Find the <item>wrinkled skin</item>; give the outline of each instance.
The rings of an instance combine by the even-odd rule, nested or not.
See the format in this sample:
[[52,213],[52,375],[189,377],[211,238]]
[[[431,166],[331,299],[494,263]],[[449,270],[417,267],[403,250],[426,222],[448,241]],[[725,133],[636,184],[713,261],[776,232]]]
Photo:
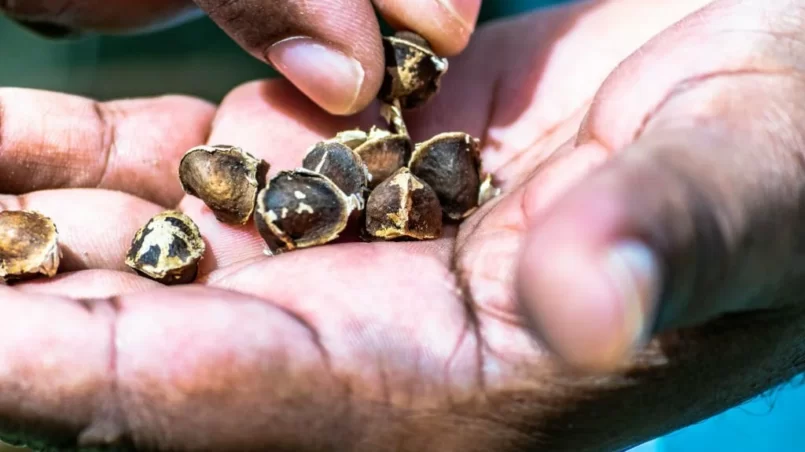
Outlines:
[[[422,451],[619,450],[712,415],[786,381],[805,369],[805,325],[801,307],[803,174],[803,1],[720,1],[648,41],[707,2],[618,1],[581,3],[486,26],[478,31],[465,54],[453,60],[440,97],[408,121],[418,140],[445,130],[464,130],[482,138],[484,164],[501,182],[504,193],[441,240],[418,243],[342,243],[266,258],[254,228],[222,225],[196,198],[183,197],[174,171],[184,151],[201,143],[234,143],[272,163],[272,173],[297,166],[310,144],[375,117],[376,109],[359,118],[329,117],[283,81],[259,81],[236,88],[217,109],[191,98],[166,97],[99,104],[71,96],[15,89],[0,89],[0,189],[3,208],[36,208],[55,219],[66,250],[61,277],[0,290],[0,429],[5,437],[37,439],[66,448],[117,440],[121,449],[238,451],[265,450]],[[630,233],[641,237],[660,253],[665,271],[665,329],[639,353],[607,374],[584,374],[567,366],[568,348],[551,355],[546,340],[566,344],[554,329],[593,331],[622,321],[605,309],[616,304],[590,257],[601,243]],[[164,288],[125,271],[122,258],[133,232],[159,210],[175,205],[194,218],[209,244],[198,285]],[[564,306],[587,307],[568,320]]]

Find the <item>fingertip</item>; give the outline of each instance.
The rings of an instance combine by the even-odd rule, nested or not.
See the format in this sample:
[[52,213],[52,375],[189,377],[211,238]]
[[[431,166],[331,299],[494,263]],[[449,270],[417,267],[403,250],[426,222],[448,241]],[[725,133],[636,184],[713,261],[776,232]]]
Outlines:
[[375,0],[376,5],[385,19],[395,28],[409,30],[419,34],[428,41],[435,53],[446,57],[455,56],[466,48],[475,29],[481,6],[481,0]]
[[349,115],[362,108],[362,96],[366,80],[366,70],[358,60],[332,46],[307,37],[295,37],[283,40],[271,46],[266,55],[268,61],[304,94],[326,111],[334,115]]
[[658,259],[648,246],[637,239],[618,236],[618,209],[604,207],[597,212],[584,211],[587,203],[582,201],[557,209],[528,235],[519,267],[519,291],[522,309],[536,336],[559,358],[567,364],[582,371],[603,372],[615,370],[644,345],[652,327],[661,270]]

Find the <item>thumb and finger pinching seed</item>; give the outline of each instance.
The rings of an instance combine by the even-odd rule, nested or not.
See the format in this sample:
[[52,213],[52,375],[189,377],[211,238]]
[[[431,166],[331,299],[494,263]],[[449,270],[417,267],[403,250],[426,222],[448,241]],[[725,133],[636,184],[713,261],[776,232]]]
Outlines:
[[[299,168],[280,172],[267,181],[270,164],[233,145],[198,146],[186,152],[179,164],[179,178],[184,192],[201,200],[221,223],[244,226],[254,216],[254,226],[266,244],[266,254],[271,255],[327,244],[337,239],[352,222],[358,223],[364,241],[429,240],[441,237],[444,222],[460,222],[500,191],[493,186],[491,176],[482,172],[479,151],[479,140],[465,133],[448,131],[416,144],[412,143],[402,116],[402,111],[421,107],[438,93],[441,79],[448,69],[447,59],[437,57],[423,38],[411,32],[400,32],[384,39],[386,74],[378,98],[382,103],[381,114],[389,130],[374,126],[368,132],[358,129],[341,131],[335,137],[312,145]],[[187,284],[195,281],[206,247],[197,225],[184,213],[168,210],[153,217],[134,235],[124,263],[139,275],[166,285]],[[0,282],[11,283],[37,277],[53,277],[57,272],[60,255],[56,227],[49,219],[36,212],[0,211]]]

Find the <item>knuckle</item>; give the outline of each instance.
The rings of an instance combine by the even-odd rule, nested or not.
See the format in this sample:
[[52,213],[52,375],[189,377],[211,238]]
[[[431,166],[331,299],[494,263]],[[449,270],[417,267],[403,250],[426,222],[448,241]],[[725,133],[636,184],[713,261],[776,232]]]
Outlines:
[[304,2],[285,1],[256,2],[245,0],[196,0],[197,5],[206,11],[210,18],[226,30],[245,48],[263,58],[267,49],[274,43],[287,38],[300,35],[312,36],[315,30],[314,23],[310,19],[310,13]]

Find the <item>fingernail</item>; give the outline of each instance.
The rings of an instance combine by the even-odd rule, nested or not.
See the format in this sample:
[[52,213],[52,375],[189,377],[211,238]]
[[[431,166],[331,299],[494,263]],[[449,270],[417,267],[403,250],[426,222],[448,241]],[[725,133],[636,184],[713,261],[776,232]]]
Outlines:
[[643,243],[636,241],[625,241],[617,244],[607,254],[607,271],[622,304],[624,319],[624,329],[622,337],[627,348],[633,350],[640,348],[648,341],[656,302],[656,294],[660,281],[660,273],[658,260],[652,250]]
[[267,58],[274,67],[308,97],[330,113],[338,115],[351,114],[360,92],[366,74],[358,61],[335,49],[308,37],[287,38],[273,45],[267,52]]
[[460,22],[465,29],[471,32],[474,30],[480,8],[480,0],[437,0],[456,20]]

